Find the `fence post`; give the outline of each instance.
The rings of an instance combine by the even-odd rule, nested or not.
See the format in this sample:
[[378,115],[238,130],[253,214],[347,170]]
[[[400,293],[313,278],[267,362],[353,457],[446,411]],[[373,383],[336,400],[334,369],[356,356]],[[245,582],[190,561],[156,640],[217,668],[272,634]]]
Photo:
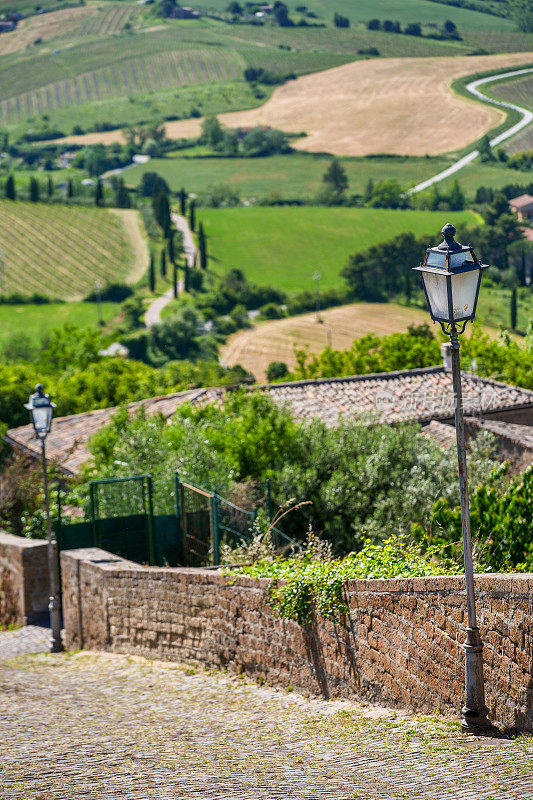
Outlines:
[[91,516],[91,520],[93,532],[93,547],[100,547],[100,539],[98,534],[98,530],[96,522],[95,503],[95,482],[91,481],[89,485],[90,501]]
[[181,481],[179,481],[179,495],[180,517],[181,533],[182,555],[183,566],[188,566],[188,554],[187,531],[186,532],[187,521],[185,501],[185,495],[183,485]]
[[212,497],[212,509],[211,520],[212,534],[213,556],[213,562],[214,566],[218,566],[220,563],[220,546],[218,522],[217,494],[215,490],[213,490]]
[[273,518],[273,512],[271,492],[271,483],[269,478],[265,482],[266,493],[267,509],[267,513],[269,521],[272,522]]
[[150,566],[156,566],[156,560],[155,548],[154,527],[153,504],[153,495],[152,476],[147,474],[146,481],[148,497],[148,519],[147,523],[148,527],[148,540],[149,560]]
[[176,535],[177,545],[180,559],[183,563],[183,540],[181,522],[180,484],[179,475],[176,471],[174,474],[174,492],[176,524]]

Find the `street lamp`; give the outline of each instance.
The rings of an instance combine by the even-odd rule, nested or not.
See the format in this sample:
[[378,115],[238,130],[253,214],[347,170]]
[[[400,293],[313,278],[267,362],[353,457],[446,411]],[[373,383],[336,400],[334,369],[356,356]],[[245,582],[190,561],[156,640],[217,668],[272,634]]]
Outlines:
[[34,394],[30,395],[29,402],[24,406],[29,410],[36,437],[41,443],[41,447],[47,530],[49,579],[50,585],[50,594],[49,607],[51,630],[51,652],[59,652],[63,650],[63,646],[61,638],[61,623],[59,593],[59,580],[56,554],[52,537],[52,530],[50,512],[50,504],[46,461],[45,440],[51,429],[54,404],[50,399],[49,395],[44,393],[42,385],[38,384]]
[[457,243],[454,238],[456,228],[448,222],[442,230],[444,241],[438,246],[428,248],[422,265],[414,269],[422,274],[424,290],[433,321],[439,322],[444,333],[450,337],[452,357],[452,368],[462,524],[468,619],[467,638],[464,647],[466,656],[465,671],[465,704],[462,710],[462,730],[475,732],[481,728],[490,727],[484,692],[482,641],[477,623],[469,507],[465,436],[458,336],[464,332],[467,322],[474,319],[475,315],[482,273],[487,266],[479,262],[472,248]]

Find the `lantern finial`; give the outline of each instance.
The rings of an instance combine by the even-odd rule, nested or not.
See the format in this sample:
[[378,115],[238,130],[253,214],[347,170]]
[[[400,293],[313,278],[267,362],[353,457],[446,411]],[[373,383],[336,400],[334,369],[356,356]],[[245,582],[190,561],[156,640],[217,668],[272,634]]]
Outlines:
[[439,250],[446,250],[452,252],[458,251],[462,249],[462,245],[456,242],[454,238],[456,232],[456,228],[450,223],[447,223],[443,228],[441,232],[444,238],[444,240],[438,247]]

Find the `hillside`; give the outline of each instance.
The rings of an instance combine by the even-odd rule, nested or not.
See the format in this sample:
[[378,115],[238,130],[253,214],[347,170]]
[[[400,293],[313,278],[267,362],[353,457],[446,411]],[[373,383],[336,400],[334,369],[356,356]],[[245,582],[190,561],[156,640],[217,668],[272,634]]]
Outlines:
[[0,217],[2,260],[6,294],[17,292],[25,294],[36,293],[60,299],[79,299],[94,290],[95,280],[103,285],[115,282],[134,282],[140,278],[147,266],[147,250],[139,229],[138,211],[113,211],[100,208],[1,200],[0,205]]
[[[242,269],[248,279],[257,283],[271,285],[288,292],[314,288],[313,273],[320,271],[322,289],[345,284],[339,273],[349,255],[396,236],[401,232],[410,231],[417,236],[427,234],[429,241],[437,235],[450,213],[362,208],[328,208],[307,206],[303,207],[260,207],[225,209],[200,209],[197,218],[202,221],[207,235],[210,268],[219,271],[234,268]],[[454,221],[475,224],[476,218],[472,211],[453,212]]]

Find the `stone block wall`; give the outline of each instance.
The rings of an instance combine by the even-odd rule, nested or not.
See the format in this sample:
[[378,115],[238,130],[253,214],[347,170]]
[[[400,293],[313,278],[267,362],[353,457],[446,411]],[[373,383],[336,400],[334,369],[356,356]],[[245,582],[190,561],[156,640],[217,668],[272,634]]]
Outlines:
[[47,615],[49,596],[48,561],[47,543],[40,540],[30,540],[0,531],[0,626],[5,627],[9,625],[17,626],[37,622]]
[[[350,581],[346,589],[351,614],[343,627],[320,619],[312,626],[302,627],[274,616],[266,601],[267,581],[228,577],[212,570],[146,568],[123,560],[97,549],[63,552],[62,557],[64,617],[68,647],[104,649],[237,671],[275,685],[326,696],[364,699],[394,707],[402,707],[429,713],[435,710],[459,712],[464,694],[464,638],[466,602],[463,577],[451,577]],[[487,700],[494,721],[505,727],[533,731],[533,575],[486,575],[476,577],[480,626],[485,645],[484,653]]]

